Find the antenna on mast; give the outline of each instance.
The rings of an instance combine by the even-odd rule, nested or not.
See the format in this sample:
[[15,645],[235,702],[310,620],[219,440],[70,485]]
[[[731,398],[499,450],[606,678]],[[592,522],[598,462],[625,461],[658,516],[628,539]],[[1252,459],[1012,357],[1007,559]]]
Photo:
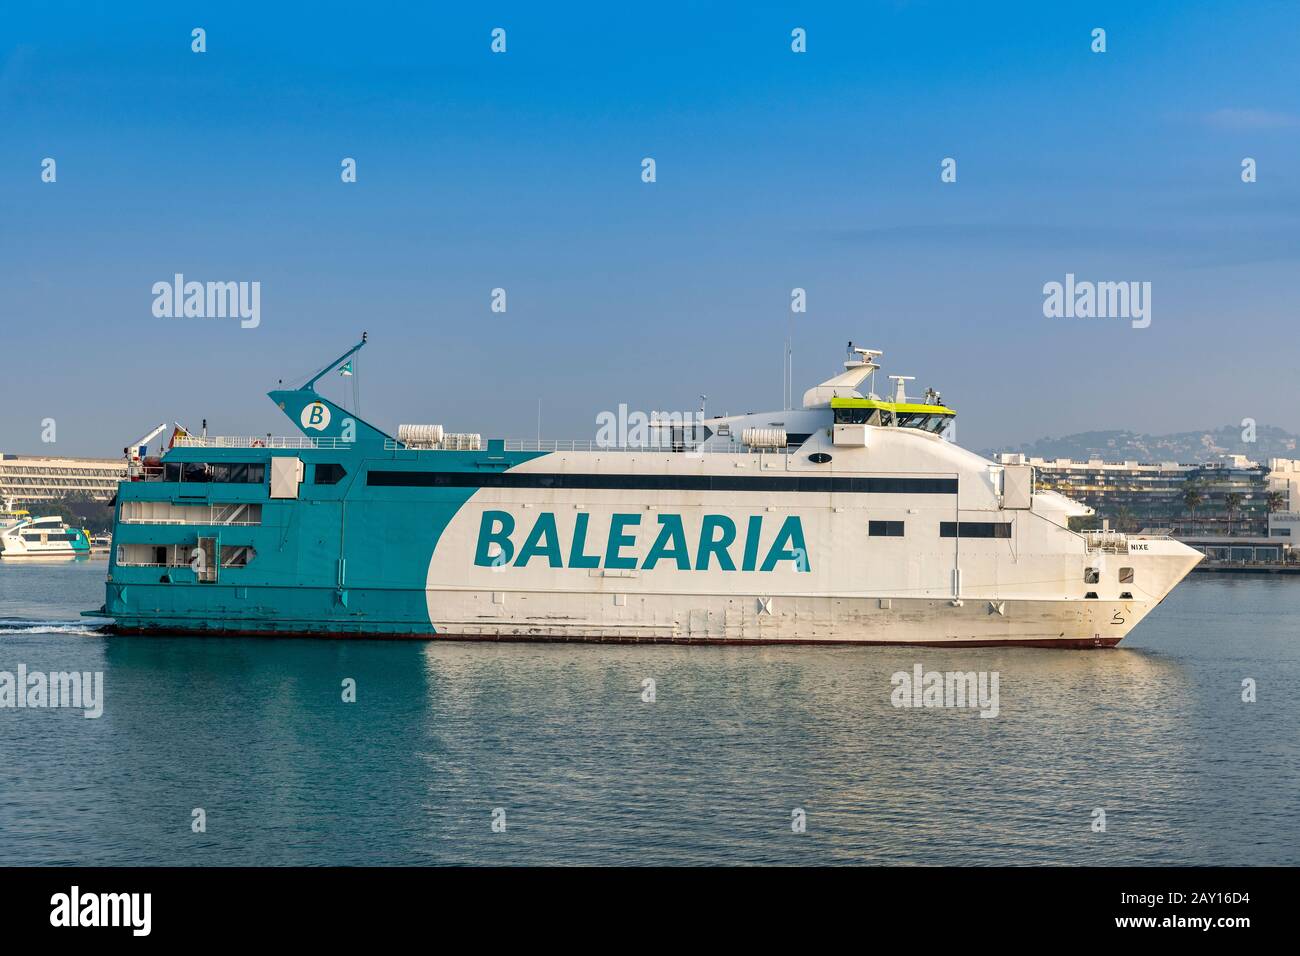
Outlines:
[[891,375],[889,377],[894,383],[894,402],[900,404],[906,403],[905,382],[915,380],[915,376]]
[[341,365],[367,344],[368,332],[363,332],[361,341],[327,365],[314,375],[305,383],[296,390],[299,391],[312,391],[316,382],[332,370]]
[[845,370],[867,369],[866,383],[868,391],[866,397],[873,399],[878,399],[874,392],[874,374],[880,367],[874,360],[882,356],[884,351],[855,347],[851,340],[848,344],[848,358],[844,364]]
[[782,407],[787,410],[792,407],[792,356],[791,341],[788,336],[783,349],[782,366]]

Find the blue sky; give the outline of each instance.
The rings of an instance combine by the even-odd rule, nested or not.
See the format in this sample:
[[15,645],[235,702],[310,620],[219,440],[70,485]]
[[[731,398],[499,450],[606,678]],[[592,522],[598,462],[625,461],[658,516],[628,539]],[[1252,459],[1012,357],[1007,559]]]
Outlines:
[[[960,442],[975,449],[1102,427],[1161,432],[1218,426],[1248,417],[1300,432],[1296,355],[1300,245],[1300,7],[1290,2],[961,5],[957,3],[564,5],[312,4],[54,3],[0,10],[0,318],[5,353],[0,451],[110,455],[163,418],[229,435],[291,431],[263,394],[279,380],[301,378],[369,331],[372,342],[358,360],[363,415],[383,427],[422,420],[497,437],[532,437],[540,398],[546,436],[590,439],[600,409],[693,409],[704,391],[711,412],[780,407],[782,342],[793,326],[797,392],[836,372],[847,339],[885,350],[886,372],[913,374],[960,410]],[[154,317],[151,286],[180,272],[190,279],[262,283],[261,324]],[[1152,282],[1152,322],[1044,318],[1042,286],[1069,273],[1088,280]],[[791,288],[807,289],[808,313],[790,314]],[[940,183],[942,158],[957,158],[958,182]],[[358,182],[340,182],[341,158],[357,159]],[[790,52],[792,28],[807,29],[808,53]],[[507,289],[507,313],[489,311],[492,288]],[[1258,161],[1258,183],[1241,183],[1242,158]],[[490,53],[492,28],[507,30],[507,53]],[[1092,28],[1107,29],[1107,53],[1090,52]],[[57,159],[57,183],[40,182],[42,158]],[[207,53],[191,53],[191,28],[207,30]],[[42,419],[56,419],[58,442],[40,443]],[[657,160],[657,183],[640,181],[645,156]]]

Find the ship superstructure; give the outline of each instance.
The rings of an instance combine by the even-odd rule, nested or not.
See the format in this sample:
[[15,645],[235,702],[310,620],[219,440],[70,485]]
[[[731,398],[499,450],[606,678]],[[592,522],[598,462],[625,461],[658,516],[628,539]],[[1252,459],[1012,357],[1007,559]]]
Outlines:
[[1170,538],[1070,530],[1070,522],[1091,510],[1054,492],[1035,489],[1032,466],[995,464],[948,441],[955,414],[932,389],[919,401],[909,400],[903,375],[884,400],[872,391],[881,352],[853,347],[841,373],[805,392],[800,409],[647,424],[635,440],[552,443],[479,439],[431,425],[401,426],[396,439],[316,392],[315,383],[366,344],[364,339],[301,387],[268,393],[303,434],[293,438],[222,438],[179,434],[164,456],[138,461],[118,492],[105,608],[118,632],[405,636],[474,639],[741,643],[810,642],[1112,646],[1153,609],[1202,557]]

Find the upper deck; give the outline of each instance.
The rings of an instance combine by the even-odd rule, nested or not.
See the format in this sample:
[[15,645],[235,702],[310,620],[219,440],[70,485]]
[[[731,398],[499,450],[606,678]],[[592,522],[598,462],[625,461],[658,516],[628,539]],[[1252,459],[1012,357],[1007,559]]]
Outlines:
[[453,434],[434,424],[401,425],[394,437],[317,393],[313,383],[365,345],[364,339],[298,388],[271,391],[268,395],[303,434],[294,436],[259,435],[221,436],[192,435],[179,428],[163,456],[132,461],[130,499],[151,497],[138,483],[163,483],[152,494],[177,501],[220,494],[232,501],[253,501],[258,493],[277,499],[275,488],[305,482],[314,488],[312,496],[334,497],[363,475],[362,485],[382,487],[382,480],[371,476],[388,464],[440,473],[523,471],[556,474],[626,474],[704,476],[797,472],[808,489],[859,475],[946,480],[963,477],[963,506],[988,507],[1000,489],[1002,468],[952,444],[944,432],[957,413],[928,388],[924,401],[908,401],[904,387],[908,377],[898,376],[892,400],[884,400],[870,391],[879,351],[855,349],[841,374],[806,392],[801,408],[704,418],[703,414],[627,413],[621,405],[617,423],[600,424],[611,413],[601,413],[595,438],[570,440],[483,439],[477,434]]

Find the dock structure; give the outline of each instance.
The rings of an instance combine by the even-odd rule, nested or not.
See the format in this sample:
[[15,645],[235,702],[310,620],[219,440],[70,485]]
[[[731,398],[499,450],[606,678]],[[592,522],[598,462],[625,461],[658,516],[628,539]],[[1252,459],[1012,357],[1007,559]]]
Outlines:
[[1194,573],[1233,573],[1256,574],[1300,574],[1300,562],[1296,561],[1282,562],[1236,562],[1207,560],[1199,565],[1194,569]]

